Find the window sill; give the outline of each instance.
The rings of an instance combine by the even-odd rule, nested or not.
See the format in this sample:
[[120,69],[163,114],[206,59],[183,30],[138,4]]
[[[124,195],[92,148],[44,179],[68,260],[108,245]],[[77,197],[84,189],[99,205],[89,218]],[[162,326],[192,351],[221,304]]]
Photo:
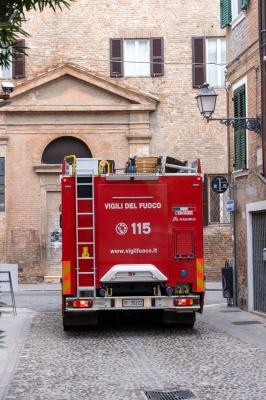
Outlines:
[[128,76],[124,75],[122,78],[132,79],[137,78],[146,78],[144,79],[151,78],[157,78],[157,76],[153,76],[149,75],[145,76]]
[[249,170],[247,169],[243,170],[241,170],[233,171],[232,174],[234,178],[240,178],[238,177],[248,176],[249,174]]
[[241,23],[246,17],[246,13],[245,11],[241,11],[239,15],[233,20],[231,24],[231,28],[232,30],[236,28],[235,27]]

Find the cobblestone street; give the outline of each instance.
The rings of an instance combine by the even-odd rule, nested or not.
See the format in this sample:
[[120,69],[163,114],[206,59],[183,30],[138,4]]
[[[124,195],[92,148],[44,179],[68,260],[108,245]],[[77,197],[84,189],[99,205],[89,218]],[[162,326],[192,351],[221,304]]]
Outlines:
[[7,400],[70,400],[75,399],[100,400],[146,400],[144,390],[175,390],[190,389],[197,399],[205,400],[209,399],[216,400],[234,399],[241,400],[266,400],[266,353],[257,347],[243,342],[205,323],[203,317],[199,317],[193,330],[171,327],[165,327],[142,323],[105,327],[69,332],[63,332],[60,312],[37,312],[34,317],[19,359],[15,375],[5,398]]

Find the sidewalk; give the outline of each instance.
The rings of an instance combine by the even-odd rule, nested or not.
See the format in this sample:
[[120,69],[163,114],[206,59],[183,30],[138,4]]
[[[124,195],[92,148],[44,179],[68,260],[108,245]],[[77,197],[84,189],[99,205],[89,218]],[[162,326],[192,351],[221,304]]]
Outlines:
[[242,342],[256,346],[266,352],[266,313],[265,315],[248,312],[236,307],[228,307],[227,304],[211,304],[205,306],[203,314],[197,316],[198,320],[200,320],[220,331],[221,331],[242,341]]
[[23,357],[22,350],[35,313],[26,309],[18,309],[17,316],[13,316],[12,312],[4,313],[0,316],[0,329],[5,332],[2,346],[0,349],[0,400],[5,399],[5,393],[8,387],[9,382],[11,381],[15,371],[18,360]]

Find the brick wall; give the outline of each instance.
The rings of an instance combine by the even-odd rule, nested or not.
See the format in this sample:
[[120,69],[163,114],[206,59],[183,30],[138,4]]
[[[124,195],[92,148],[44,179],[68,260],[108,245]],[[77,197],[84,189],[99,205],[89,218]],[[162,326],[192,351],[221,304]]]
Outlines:
[[[156,78],[116,78],[118,82],[125,82],[145,91],[149,91],[159,97],[160,105],[157,112],[153,113],[151,120],[152,141],[150,151],[154,154],[172,154],[184,159],[202,158],[203,169],[213,173],[226,172],[226,152],[225,129],[217,123],[207,125],[199,116],[195,100],[197,91],[193,89],[191,80],[192,72],[191,64],[192,58],[191,36],[214,36],[225,35],[219,27],[219,1],[208,0],[208,18],[206,18],[206,8],[198,1],[172,1],[166,5],[157,0],[113,1],[105,1],[97,2],[85,0],[80,0],[73,3],[71,9],[55,14],[48,10],[39,15],[32,12],[24,28],[32,35],[27,42],[29,57],[26,64],[26,74],[28,79],[60,63],[74,62],[93,71],[109,76],[109,38],[148,38],[154,36],[163,36],[165,51],[165,76]],[[219,95],[217,109],[223,116],[225,112],[224,90],[218,90]]]
[[230,227],[223,225],[210,225],[209,227],[204,229],[204,252],[205,270],[206,276],[208,281],[221,281],[221,269],[224,265],[226,260],[231,257],[231,234]]
[[[152,136],[150,147],[150,154],[159,155],[169,155],[186,160],[201,159],[203,171],[210,174],[227,174],[226,128],[215,122],[207,124],[199,115],[195,100],[198,91],[192,88],[192,36],[222,36],[226,33],[219,28],[219,0],[206,0],[204,6],[197,0],[188,1],[184,0],[164,3],[157,0],[120,0],[95,2],[91,0],[78,0],[72,4],[71,8],[55,14],[49,9],[40,14],[30,13],[24,27],[31,35],[26,41],[28,57],[26,61],[26,79],[30,79],[58,65],[70,62],[109,77],[109,38],[146,38],[160,36],[164,36],[165,58],[165,76],[156,78],[115,78],[116,83],[126,83],[136,88],[156,95],[160,101],[157,110],[150,115],[150,132]],[[33,165],[40,163],[42,151],[48,142],[59,135],[70,134],[69,121],[62,120],[61,130],[59,124],[59,117],[56,113],[41,123],[42,114],[37,125],[33,117],[29,119],[18,114],[12,116],[5,134],[10,136],[8,152],[8,209],[6,216],[8,223],[8,262],[19,262],[23,273],[42,275],[46,267],[40,264],[41,254],[45,251],[41,230],[41,198],[40,177],[34,172]],[[77,115],[72,121],[76,120],[76,129],[72,128],[75,136],[85,141],[92,151],[94,157],[114,158],[121,167],[129,154],[127,141],[125,139],[126,129],[119,132],[97,131],[90,132]],[[210,227],[205,229],[207,248],[207,253],[211,254],[211,246],[216,246],[216,235],[220,234],[220,241],[227,240],[223,229],[215,230]],[[218,88],[217,115],[225,115],[225,91]],[[209,270],[219,264],[209,256],[208,261]],[[37,101],[33,94],[32,101]],[[208,18],[205,17],[208,8]]]

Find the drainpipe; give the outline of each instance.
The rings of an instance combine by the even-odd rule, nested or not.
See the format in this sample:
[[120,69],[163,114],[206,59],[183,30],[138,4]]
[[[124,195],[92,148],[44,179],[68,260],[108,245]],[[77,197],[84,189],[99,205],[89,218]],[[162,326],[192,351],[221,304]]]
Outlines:
[[261,102],[262,138],[263,165],[263,174],[266,179],[266,0],[259,0],[258,14],[259,26],[259,31],[260,53],[261,75]]

